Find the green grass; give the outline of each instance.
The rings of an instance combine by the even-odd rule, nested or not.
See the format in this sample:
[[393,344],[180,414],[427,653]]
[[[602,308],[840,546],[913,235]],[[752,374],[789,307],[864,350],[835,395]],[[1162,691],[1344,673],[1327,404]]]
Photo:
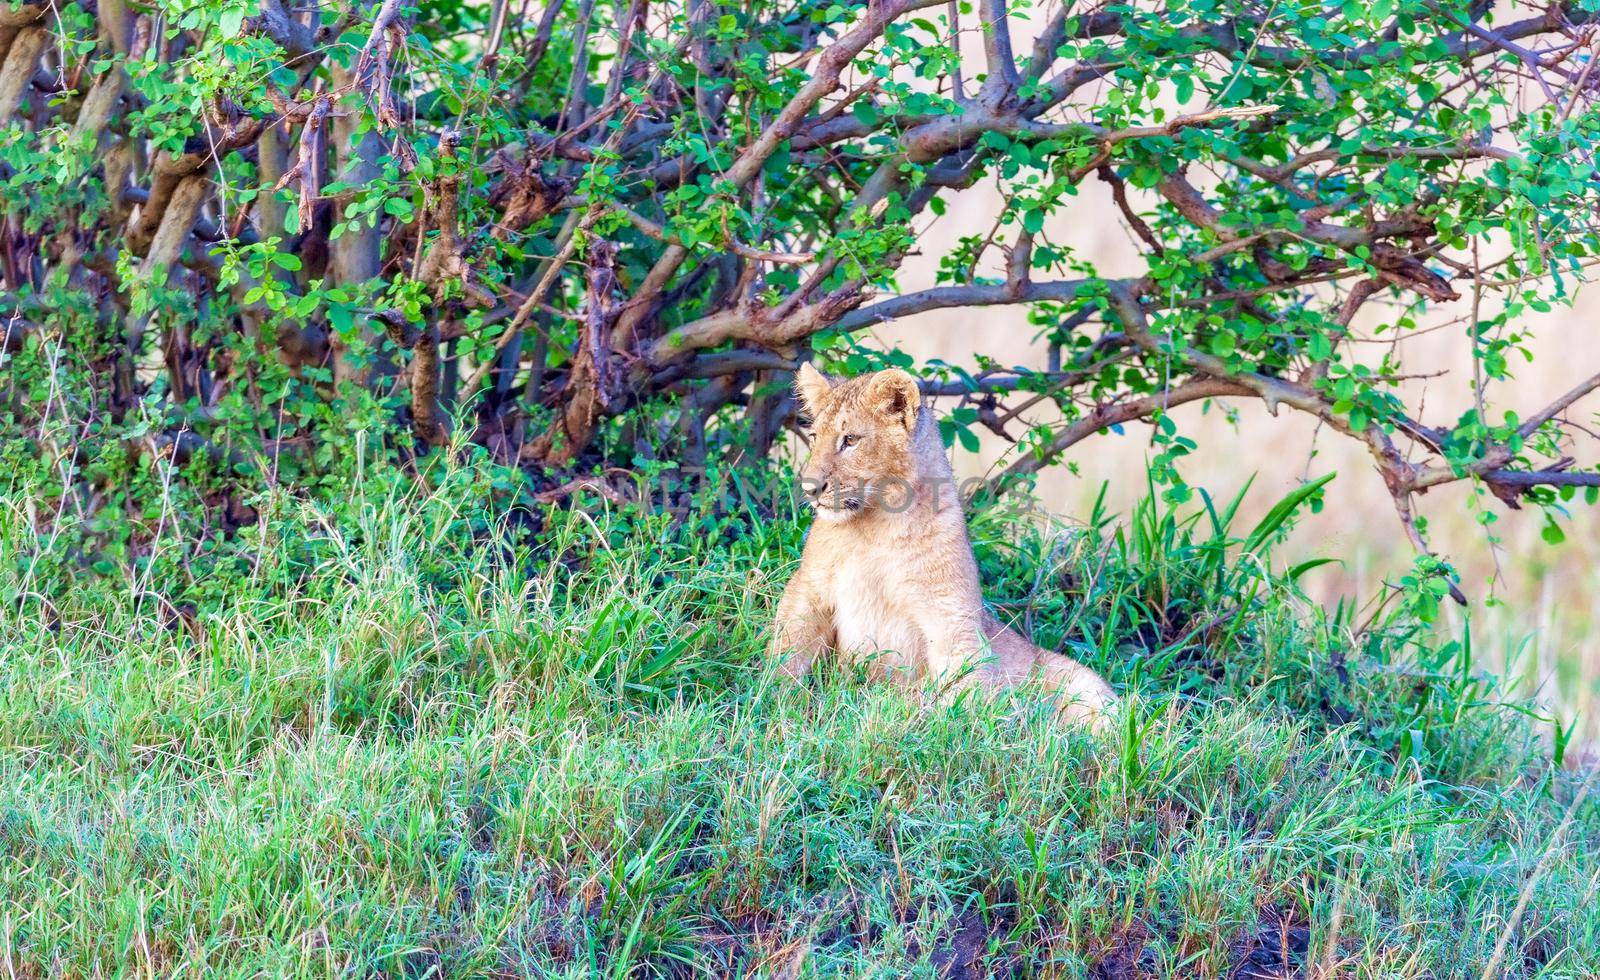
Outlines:
[[486,526],[475,477],[453,471],[431,491],[356,488],[333,505],[270,497],[236,549],[157,537],[152,559],[87,574],[30,495],[13,487],[0,513],[0,973],[6,976],[620,976],[641,974],[1134,976],[1293,975],[1369,977],[1593,976],[1600,972],[1600,808],[1578,774],[1555,768],[1532,710],[1502,701],[1463,643],[1440,648],[1401,612],[1365,626],[1309,606],[1270,556],[1274,528],[1233,530],[1226,506],[1179,518],[1148,501],[1122,522],[1098,515],[1084,527],[1034,528],[997,509],[973,523],[989,591],[1002,615],[1106,672],[1128,699],[1113,736],[1058,730],[1026,693],[997,702],[940,701],[830,668],[801,690],[776,682],[760,654],[773,601],[796,556],[803,524],[793,516],[644,516],[600,508],[547,514],[535,540],[522,525]]

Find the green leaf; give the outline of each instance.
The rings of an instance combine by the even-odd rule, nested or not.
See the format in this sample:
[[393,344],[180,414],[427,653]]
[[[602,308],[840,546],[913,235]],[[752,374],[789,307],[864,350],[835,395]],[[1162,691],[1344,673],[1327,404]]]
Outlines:
[[1276,503],[1247,536],[1244,547],[1247,552],[1258,552],[1304,503],[1335,478],[1336,473],[1331,473],[1298,487]]
[[327,306],[327,313],[330,324],[338,335],[348,339],[354,335],[352,309],[347,305],[340,303],[333,303]]
[[1302,562],[1289,569],[1288,576],[1291,581],[1297,581],[1306,573],[1318,567],[1336,563],[1342,564],[1339,559],[1327,558],[1318,558]]
[[1547,517],[1547,521],[1541,531],[1541,537],[1547,544],[1558,545],[1564,542],[1566,538],[1565,532],[1555,521],[1553,517]]
[[221,11],[218,18],[219,29],[225,38],[237,37],[241,32],[246,15],[246,9],[242,7],[228,7]]

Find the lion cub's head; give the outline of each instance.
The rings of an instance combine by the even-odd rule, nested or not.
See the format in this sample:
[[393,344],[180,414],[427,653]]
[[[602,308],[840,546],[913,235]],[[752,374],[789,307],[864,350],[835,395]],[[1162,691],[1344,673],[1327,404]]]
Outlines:
[[835,383],[806,362],[798,371],[796,385],[805,414],[811,418],[811,455],[801,472],[801,487],[821,519],[844,521],[873,508],[901,506],[907,501],[917,472],[912,445],[920,406],[920,393],[915,379],[905,371],[893,369]]

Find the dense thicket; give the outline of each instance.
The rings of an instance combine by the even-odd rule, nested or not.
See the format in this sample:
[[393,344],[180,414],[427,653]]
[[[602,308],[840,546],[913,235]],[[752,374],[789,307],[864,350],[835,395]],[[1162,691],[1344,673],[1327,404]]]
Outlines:
[[[341,468],[392,464],[455,442],[559,486],[582,469],[763,455],[794,416],[788,373],[803,357],[850,370],[904,357],[859,344],[863,327],[928,309],[1026,303],[1042,340],[1039,364],[925,368],[929,390],[959,396],[950,438],[982,424],[1019,442],[1009,473],[1028,473],[1105,427],[1156,417],[1160,468],[1192,448],[1163,415],[1174,404],[1243,398],[1304,413],[1368,446],[1417,545],[1412,495],[1463,478],[1508,502],[1556,503],[1600,482],[1570,451],[1600,373],[1539,405],[1490,411],[1492,387],[1528,346],[1528,313],[1568,299],[1599,254],[1595,3],[1512,4],[1500,18],[1479,1],[1048,3],[878,0],[865,4],[430,0],[293,6],[280,1],[26,3],[0,8],[0,263],[7,461],[64,476],[78,513],[139,511],[153,486],[197,488],[219,527],[253,519],[248,497],[266,484],[313,485]],[[1406,340],[1429,304],[1470,296],[1475,362],[1425,407],[1401,399],[1403,380],[1446,367],[1408,359]],[[895,272],[951,198],[978,184],[999,188],[1003,209],[941,259],[941,285],[899,293]],[[1049,233],[1089,195],[1111,198],[1144,259],[1138,275],[1114,277]]]

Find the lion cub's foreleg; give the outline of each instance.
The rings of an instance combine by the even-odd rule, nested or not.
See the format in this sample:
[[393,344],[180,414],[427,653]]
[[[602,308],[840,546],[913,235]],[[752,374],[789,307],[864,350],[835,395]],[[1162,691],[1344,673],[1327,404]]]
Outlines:
[[1070,723],[1088,723],[1096,729],[1104,730],[1108,722],[1107,713],[1116,703],[1115,696],[1106,681],[1093,670],[1062,654],[1035,647],[1033,674],[1046,688],[1055,692],[1058,703],[1057,716]]
[[924,655],[927,674],[941,686],[953,689],[996,687],[994,651],[984,633],[981,612],[960,601],[932,602],[919,618],[918,625],[926,640]]
[[772,636],[768,649],[769,657],[783,657],[778,669],[781,675],[791,678],[801,678],[811,669],[817,659],[832,647],[835,632],[832,609],[825,603],[820,590],[816,588],[803,563],[787,584],[777,608]]

